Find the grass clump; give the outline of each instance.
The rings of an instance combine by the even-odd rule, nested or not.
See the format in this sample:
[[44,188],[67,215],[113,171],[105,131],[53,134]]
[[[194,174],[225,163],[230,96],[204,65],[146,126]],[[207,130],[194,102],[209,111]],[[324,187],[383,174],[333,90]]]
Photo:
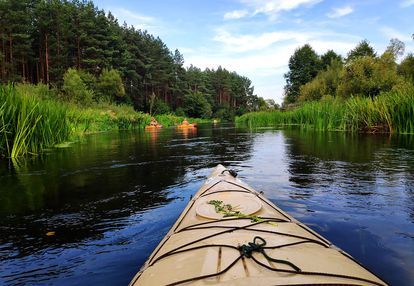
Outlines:
[[375,133],[380,132],[389,133],[414,134],[414,88],[408,86],[395,89],[381,94],[375,97],[351,97],[346,99],[327,97],[323,98],[319,101],[306,102],[292,110],[284,111],[269,111],[248,113],[236,118],[236,124],[247,126],[251,128],[286,125],[297,125],[303,128],[311,128],[320,131],[359,131]]
[[[150,123],[151,115],[140,112],[136,112],[132,106],[124,104],[116,104],[102,100],[98,103],[94,102],[86,104],[80,104],[75,101],[69,101],[60,95],[57,90],[43,84],[34,85],[24,84],[16,85],[0,85],[0,156],[15,158],[29,154],[39,154],[42,150],[62,143],[84,134],[104,131],[142,128]],[[164,126],[178,125],[184,120],[184,116],[176,116],[172,114],[164,114],[156,116],[157,121]],[[201,123],[207,122],[211,120],[189,118],[190,123]]]
[[131,106],[110,104],[111,103],[96,103],[86,107],[70,102],[59,100],[57,92],[45,85],[34,85],[20,84],[15,86],[9,85],[0,85],[0,156],[15,158],[29,154],[35,155],[40,153],[43,149],[48,148],[69,140],[74,137],[87,133],[120,129],[130,129],[143,127],[147,121],[149,122],[150,116],[134,110]]
[[9,157],[15,158],[27,154],[38,154],[43,149],[68,139],[71,133],[70,126],[67,117],[67,111],[64,106],[51,100],[37,97],[36,92],[30,93],[26,88],[18,86],[14,87],[10,85],[0,86],[0,102],[2,102],[0,109],[0,128],[1,132],[0,147],[0,153]]

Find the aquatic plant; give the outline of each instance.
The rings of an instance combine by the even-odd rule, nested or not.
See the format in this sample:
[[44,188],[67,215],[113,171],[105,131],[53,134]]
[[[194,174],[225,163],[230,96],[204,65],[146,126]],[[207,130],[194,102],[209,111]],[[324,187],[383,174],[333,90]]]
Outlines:
[[[237,210],[237,207],[235,207],[229,204],[225,204],[223,201],[217,200],[211,200],[206,203],[214,206],[216,213],[224,214],[223,215],[223,217],[230,217],[245,218],[249,219],[253,222],[265,222],[265,219],[262,218],[257,216],[244,214]],[[273,225],[277,225],[275,223],[271,222],[266,222]]]
[[67,140],[70,133],[69,124],[66,117],[66,109],[61,105],[56,102],[46,99],[40,99],[34,95],[27,92],[27,90],[21,90],[10,85],[0,86],[0,101],[2,104],[0,110],[0,130],[3,132],[0,140],[0,150],[1,154],[14,158],[26,154],[38,154],[42,149],[60,142]]
[[236,118],[236,124],[247,126],[251,128],[284,125],[296,125],[302,128],[309,128],[321,131],[360,131],[376,133],[378,132],[412,134],[414,133],[414,87],[403,87],[387,92],[383,93],[373,98],[369,97],[351,97],[345,100],[344,99],[328,97],[320,101],[306,102],[299,106],[291,110],[283,111],[269,111],[248,113]]

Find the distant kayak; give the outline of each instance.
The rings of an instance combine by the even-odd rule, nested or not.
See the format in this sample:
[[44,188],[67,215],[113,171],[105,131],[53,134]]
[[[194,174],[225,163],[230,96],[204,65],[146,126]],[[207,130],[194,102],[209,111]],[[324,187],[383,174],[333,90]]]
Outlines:
[[148,125],[144,127],[146,128],[144,129],[156,129],[164,127],[161,125]]
[[197,193],[193,197],[176,222],[130,283],[131,286],[162,285],[308,285],[388,285],[384,281],[359,263],[348,254],[334,246],[327,240],[280,209],[255,190],[236,178],[236,173],[218,165]]
[[195,123],[191,124],[181,124],[176,127],[178,128],[196,128],[197,124]]

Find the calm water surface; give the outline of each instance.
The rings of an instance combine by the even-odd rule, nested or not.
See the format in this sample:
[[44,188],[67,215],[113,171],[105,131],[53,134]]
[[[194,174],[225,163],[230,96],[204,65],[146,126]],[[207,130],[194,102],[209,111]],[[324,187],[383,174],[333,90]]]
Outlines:
[[[23,161],[0,161],[0,285],[126,285],[174,222],[191,197],[201,185],[213,167],[220,163],[238,170],[240,177],[285,210],[323,235],[394,285],[414,285],[414,137],[404,136],[397,137],[305,132],[297,130],[282,130],[262,129],[253,132],[228,126],[213,126],[205,125],[194,132],[187,130],[164,129],[154,133],[135,131],[104,133],[89,136],[68,148],[51,150],[40,158]],[[53,231],[54,235],[46,236]]]

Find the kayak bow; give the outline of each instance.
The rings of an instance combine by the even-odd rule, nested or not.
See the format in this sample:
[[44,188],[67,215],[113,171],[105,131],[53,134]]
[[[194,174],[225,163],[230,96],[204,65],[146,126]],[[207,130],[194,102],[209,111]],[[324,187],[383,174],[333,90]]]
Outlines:
[[388,285],[384,281],[359,263],[348,254],[334,246],[327,240],[277,207],[263,196],[234,176],[238,175],[219,164],[197,193],[193,197],[176,222],[133,279],[129,285],[292,285]]

